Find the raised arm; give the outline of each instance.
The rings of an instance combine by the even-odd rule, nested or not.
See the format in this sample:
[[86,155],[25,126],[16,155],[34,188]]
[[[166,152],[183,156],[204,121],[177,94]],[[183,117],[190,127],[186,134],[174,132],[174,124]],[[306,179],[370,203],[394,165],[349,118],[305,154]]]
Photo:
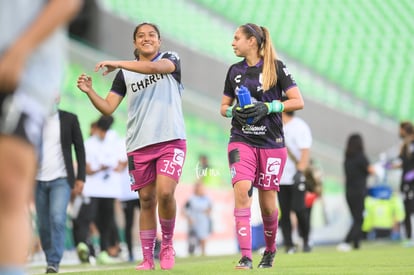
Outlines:
[[124,61],[120,60],[116,61],[103,61],[98,63],[95,67],[95,71],[104,70],[102,74],[106,75],[113,71],[117,69],[123,69],[139,73],[146,74],[162,74],[171,73],[175,71],[175,66],[173,62],[169,60],[164,58],[154,62],[150,61]]
[[111,115],[116,109],[122,101],[123,97],[113,92],[109,92],[106,98],[102,98],[93,88],[92,83],[92,77],[85,75],[87,74],[83,74],[78,77],[77,83],[77,87],[87,95],[91,102],[95,107],[100,112],[105,115]]

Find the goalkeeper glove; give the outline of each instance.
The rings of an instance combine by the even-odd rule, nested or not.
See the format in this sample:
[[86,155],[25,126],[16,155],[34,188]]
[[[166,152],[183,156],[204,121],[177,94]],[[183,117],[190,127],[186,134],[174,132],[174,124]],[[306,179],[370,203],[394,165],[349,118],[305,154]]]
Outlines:
[[294,185],[295,186],[297,187],[299,191],[305,191],[306,189],[306,178],[303,172],[302,172],[298,170],[297,171],[293,177],[293,181]]
[[241,108],[239,104],[235,104],[234,106],[231,106],[227,108],[226,113],[226,117],[231,117],[239,123],[239,124],[244,125],[246,124],[246,119],[242,118],[242,113],[243,109]]
[[284,105],[280,101],[274,100],[271,102],[257,102],[251,105],[248,105],[243,108],[242,115],[241,115],[243,119],[247,120],[248,118],[252,118],[252,120],[250,124],[255,124],[267,115],[271,113],[280,112],[284,111]]

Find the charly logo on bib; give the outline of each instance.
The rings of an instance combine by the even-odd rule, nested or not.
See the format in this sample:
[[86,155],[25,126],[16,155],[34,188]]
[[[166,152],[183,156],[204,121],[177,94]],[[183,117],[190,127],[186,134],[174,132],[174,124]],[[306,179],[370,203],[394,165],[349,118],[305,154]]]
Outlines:
[[269,158],[267,159],[266,170],[266,174],[277,175],[278,175],[280,170],[281,164],[282,163],[281,158]]

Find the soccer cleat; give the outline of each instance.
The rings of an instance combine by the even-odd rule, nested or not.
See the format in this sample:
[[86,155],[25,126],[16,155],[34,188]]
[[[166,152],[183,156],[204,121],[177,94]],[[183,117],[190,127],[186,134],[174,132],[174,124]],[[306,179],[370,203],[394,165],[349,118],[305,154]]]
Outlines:
[[140,264],[135,267],[136,270],[154,270],[155,268],[154,262],[146,259],[144,259]]
[[161,247],[159,257],[161,269],[166,270],[172,269],[175,264],[175,253],[174,249],[172,245],[165,245],[161,244]]
[[286,249],[286,253],[289,254],[295,254],[297,251],[297,246],[295,245],[291,245],[293,246],[287,246]]
[[350,244],[346,243],[341,243],[335,248],[339,251],[342,252],[347,252],[351,251],[352,248],[351,248]]
[[262,258],[258,266],[258,268],[271,268],[273,266],[273,262],[276,254],[276,251],[273,252],[269,251],[265,251],[263,254]]
[[57,266],[53,265],[48,265],[46,271],[46,273],[58,273],[58,269]]
[[89,250],[88,246],[84,242],[80,242],[77,246],[76,248],[78,257],[79,259],[82,263],[86,263],[89,262]]
[[116,263],[115,259],[110,256],[109,255],[106,251],[103,251],[99,253],[96,260],[97,260],[98,264],[112,264]]
[[308,253],[312,251],[312,247],[308,244],[307,244],[303,246],[303,252]]
[[249,257],[245,256],[243,256],[239,261],[237,265],[236,264],[235,269],[250,269],[254,268],[252,266],[252,261]]

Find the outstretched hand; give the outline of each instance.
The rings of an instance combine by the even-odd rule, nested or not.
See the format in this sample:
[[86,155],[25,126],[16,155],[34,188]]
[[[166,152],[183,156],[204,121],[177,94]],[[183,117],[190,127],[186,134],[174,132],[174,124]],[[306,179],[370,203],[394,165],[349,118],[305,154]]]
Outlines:
[[104,76],[112,72],[118,68],[119,68],[119,65],[117,61],[103,61],[98,63],[97,63],[95,67],[95,72],[97,72],[102,69],[103,70],[104,70],[102,74]]
[[89,76],[83,73],[78,78],[77,83],[77,87],[82,91],[86,93],[90,92],[92,89],[92,78]]

